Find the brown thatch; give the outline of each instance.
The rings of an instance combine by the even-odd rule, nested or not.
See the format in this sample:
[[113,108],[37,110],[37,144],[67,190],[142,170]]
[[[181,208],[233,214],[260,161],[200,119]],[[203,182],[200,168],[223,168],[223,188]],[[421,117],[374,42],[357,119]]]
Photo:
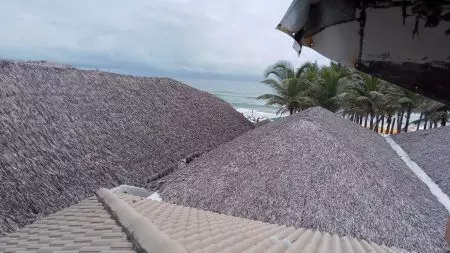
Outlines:
[[169,78],[157,78],[135,77],[96,71],[84,71],[64,66],[45,65],[38,63],[22,63],[3,61],[0,65],[0,135],[1,139],[0,166],[0,234],[10,231],[63,208],[91,195],[100,187],[111,187],[123,184],[143,186],[151,179],[176,167],[178,160],[207,151],[253,128],[246,119],[225,102],[205,92],[199,91]]
[[261,126],[223,145],[195,160],[184,169],[179,170],[164,178],[165,182],[160,190],[163,200],[198,208],[262,221],[316,229],[355,237],[419,252],[442,253],[446,246],[444,239],[444,228],[448,213],[427,188],[406,166],[381,136],[321,108],[314,108]]
[[446,194],[450,196],[450,126],[439,128],[399,134],[393,136],[393,139],[407,152],[411,159],[417,163],[440,187]]

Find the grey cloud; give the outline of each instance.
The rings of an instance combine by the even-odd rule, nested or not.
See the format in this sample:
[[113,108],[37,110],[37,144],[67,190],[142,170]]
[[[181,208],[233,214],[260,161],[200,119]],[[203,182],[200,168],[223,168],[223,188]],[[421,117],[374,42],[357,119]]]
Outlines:
[[299,60],[292,48],[292,39],[273,29],[292,0],[273,1],[262,3],[256,0],[243,1],[239,0],[219,1],[197,0],[135,0],[131,1],[119,0],[84,0],[72,1],[46,0],[37,1],[27,0],[14,1],[3,1],[0,5],[5,14],[0,17],[1,24],[9,24],[0,26],[0,58],[33,59],[55,61],[90,68],[97,68],[127,73],[157,75],[216,76],[222,78],[248,77],[259,78],[265,67],[273,62],[281,59],[299,63],[310,60],[325,64],[330,61],[306,48]]

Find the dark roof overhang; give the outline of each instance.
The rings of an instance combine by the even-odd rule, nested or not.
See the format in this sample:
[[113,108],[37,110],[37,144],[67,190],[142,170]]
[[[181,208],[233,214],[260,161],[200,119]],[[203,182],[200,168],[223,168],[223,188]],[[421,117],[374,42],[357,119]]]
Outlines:
[[330,59],[379,77],[385,80],[404,87],[450,105],[450,1],[442,0],[431,1],[423,0],[416,1],[396,0],[294,0],[277,28],[295,39],[294,47],[299,54],[303,46],[308,46]]

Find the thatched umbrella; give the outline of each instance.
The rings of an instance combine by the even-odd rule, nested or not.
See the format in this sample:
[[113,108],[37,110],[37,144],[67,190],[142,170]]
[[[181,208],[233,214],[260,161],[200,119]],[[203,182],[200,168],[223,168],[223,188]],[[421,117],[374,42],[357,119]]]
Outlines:
[[143,186],[153,179],[175,168],[179,160],[207,151],[253,128],[250,122],[225,102],[207,93],[196,90],[172,79],[135,77],[97,71],[84,71],[65,66],[42,63],[32,63],[1,61],[0,66],[0,204],[0,234],[11,231],[36,219],[49,214],[91,195],[100,187],[111,187],[123,184]]
[[450,126],[438,128],[405,133],[394,135],[393,139],[407,152],[411,159],[415,161],[440,187],[446,194],[450,196]]
[[269,123],[252,130],[193,161],[185,169],[179,170],[164,178],[165,183],[160,190],[163,200],[198,208],[262,221],[317,229],[355,237],[419,252],[441,253],[446,246],[444,238],[444,228],[448,213],[426,187],[406,166],[381,136],[322,108],[313,108],[291,116]]

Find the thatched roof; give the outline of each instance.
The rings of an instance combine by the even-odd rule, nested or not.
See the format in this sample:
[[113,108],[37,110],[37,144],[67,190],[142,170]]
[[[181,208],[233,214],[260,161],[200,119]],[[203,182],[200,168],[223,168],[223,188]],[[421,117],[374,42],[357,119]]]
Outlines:
[[163,200],[206,210],[274,223],[317,229],[343,235],[348,235],[382,244],[399,247],[420,252],[441,253],[447,247],[444,238],[444,228],[448,213],[426,187],[406,166],[381,136],[328,111],[321,108],[313,108],[292,116],[268,123],[244,134],[195,160],[185,168],[163,178],[165,182],[160,190]]
[[437,128],[436,129],[424,130],[394,135],[393,139],[407,152],[411,159],[415,161],[440,187],[449,197],[450,195],[450,126]]
[[0,135],[1,139],[0,166],[0,234],[10,231],[72,204],[90,195],[100,187],[111,187],[123,184],[142,186],[159,174],[163,174],[175,168],[179,160],[211,149],[240,135],[253,127],[244,117],[225,102],[207,93],[196,90],[172,79],[137,77],[94,71],[83,71],[72,68],[35,63],[24,63],[1,61],[0,66]]

